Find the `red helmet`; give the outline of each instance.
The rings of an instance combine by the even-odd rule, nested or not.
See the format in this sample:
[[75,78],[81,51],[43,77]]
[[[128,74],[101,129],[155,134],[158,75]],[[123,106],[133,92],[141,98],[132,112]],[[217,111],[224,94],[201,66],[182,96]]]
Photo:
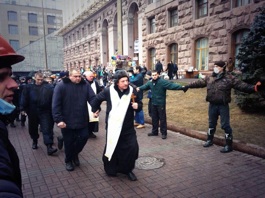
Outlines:
[[26,58],[25,57],[20,55],[16,54],[14,50],[8,42],[0,35],[0,68],[5,67],[10,67],[12,65],[22,61]]

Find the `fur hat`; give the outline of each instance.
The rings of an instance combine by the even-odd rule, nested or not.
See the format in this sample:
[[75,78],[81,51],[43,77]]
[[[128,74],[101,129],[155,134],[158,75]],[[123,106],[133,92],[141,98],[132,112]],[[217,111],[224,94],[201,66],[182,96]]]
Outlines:
[[217,61],[213,64],[218,66],[221,67],[225,67],[226,65],[224,61]]
[[114,79],[115,85],[121,78],[126,77],[129,79],[128,73],[124,70],[117,70],[114,75]]

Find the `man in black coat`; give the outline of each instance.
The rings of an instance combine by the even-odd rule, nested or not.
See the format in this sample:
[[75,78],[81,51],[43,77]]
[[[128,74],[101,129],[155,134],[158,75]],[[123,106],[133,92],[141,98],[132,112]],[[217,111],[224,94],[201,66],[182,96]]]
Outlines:
[[40,124],[40,129],[42,133],[44,143],[47,147],[47,155],[51,155],[58,151],[57,149],[52,147],[53,143],[53,138],[54,134],[53,129],[54,125],[54,121],[53,121],[51,108],[53,91],[54,87],[46,82],[44,82],[44,76],[42,72],[37,72],[34,76],[34,84],[27,84],[22,93],[21,100],[21,113],[25,115],[25,112],[28,116],[28,129],[30,136],[33,141],[32,145],[32,149],[38,149],[38,143],[39,135],[38,128]]
[[11,78],[12,72],[11,65],[15,64],[24,60],[24,57],[16,54],[9,44],[0,35],[0,108],[0,170],[0,197],[7,197],[18,198],[23,197],[21,186],[22,186],[21,175],[19,164],[19,159],[15,149],[11,143],[8,137],[8,131],[6,126],[10,121],[9,115],[14,111],[16,107],[12,105],[12,101],[14,96],[14,90],[18,88],[18,84]]
[[159,76],[162,71],[163,73],[163,66],[161,62],[159,61],[161,60],[158,60],[155,66],[155,70],[158,72]]
[[168,63],[167,68],[169,79],[170,80],[172,80],[173,79],[174,65],[172,62],[172,61]]
[[89,118],[87,106],[87,102],[91,102],[95,95],[90,85],[82,78],[81,74],[80,69],[76,68],[72,68],[69,72],[69,77],[63,78],[62,81],[57,84],[55,88],[52,103],[52,112],[54,120],[57,124],[57,125],[61,130],[63,137],[65,156],[65,163],[67,171],[73,171],[75,167],[80,165],[79,154],[83,149],[87,141],[89,136],[88,129],[88,122]]

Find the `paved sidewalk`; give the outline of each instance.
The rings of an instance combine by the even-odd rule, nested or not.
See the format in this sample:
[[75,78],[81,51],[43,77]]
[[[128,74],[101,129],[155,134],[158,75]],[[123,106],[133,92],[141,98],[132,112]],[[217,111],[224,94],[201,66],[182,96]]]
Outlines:
[[[64,164],[64,154],[63,150],[59,151],[55,156],[48,156],[46,152],[46,147],[43,143],[42,136],[39,140],[39,149],[35,150],[30,149],[32,143],[27,131],[27,125],[23,129],[17,121],[17,128],[12,128],[8,127],[10,138],[19,154],[22,173],[23,191],[25,198],[45,198],[49,197],[58,198],[79,197],[77,198],[87,197],[91,198],[98,197],[115,198],[124,197],[129,198],[142,197],[151,198],[155,197],[176,198],[181,197],[186,198],[191,197],[212,198],[227,197],[231,198],[238,197],[242,198],[255,197],[265,198],[265,160],[261,158],[235,151],[225,154],[218,152],[222,148],[215,145],[209,148],[202,148],[203,141],[185,136],[175,132],[169,131],[167,140],[162,140],[161,136],[155,137],[148,137],[147,133],[151,131],[151,126],[147,124],[145,129],[137,129],[137,133],[140,150],[140,157],[154,157],[160,159],[164,164],[161,168],[146,170],[136,168],[134,171],[139,180],[134,182],[128,180],[126,176],[121,174],[114,178],[106,176],[101,159],[105,141],[104,118],[104,112],[102,112],[100,119],[100,132],[96,133],[97,139],[90,139],[80,155],[81,165],[72,172],[66,172]],[[56,126],[54,127],[56,136],[61,134]]]

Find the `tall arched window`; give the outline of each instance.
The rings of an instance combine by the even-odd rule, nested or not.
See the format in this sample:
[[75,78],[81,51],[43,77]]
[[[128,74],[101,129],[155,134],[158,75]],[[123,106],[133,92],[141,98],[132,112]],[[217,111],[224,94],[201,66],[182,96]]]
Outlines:
[[[234,57],[236,57],[239,52],[239,49],[241,45],[243,37],[247,35],[249,31],[248,29],[241,29],[243,30],[239,30],[234,33],[232,39],[233,37],[232,42],[232,47],[234,50]],[[238,63],[239,64],[237,59],[233,58],[235,59],[235,67],[238,67]]]
[[208,38],[201,38],[196,41],[196,68],[199,70],[208,70]]
[[172,43],[174,44],[169,45],[169,61],[173,61],[175,63],[179,62],[178,61],[178,45],[176,43]]
[[148,52],[149,52],[149,56],[148,54],[149,58],[148,67],[149,68],[152,70],[156,69],[155,68],[155,64],[156,56],[155,58],[156,52],[155,48],[150,48]]

